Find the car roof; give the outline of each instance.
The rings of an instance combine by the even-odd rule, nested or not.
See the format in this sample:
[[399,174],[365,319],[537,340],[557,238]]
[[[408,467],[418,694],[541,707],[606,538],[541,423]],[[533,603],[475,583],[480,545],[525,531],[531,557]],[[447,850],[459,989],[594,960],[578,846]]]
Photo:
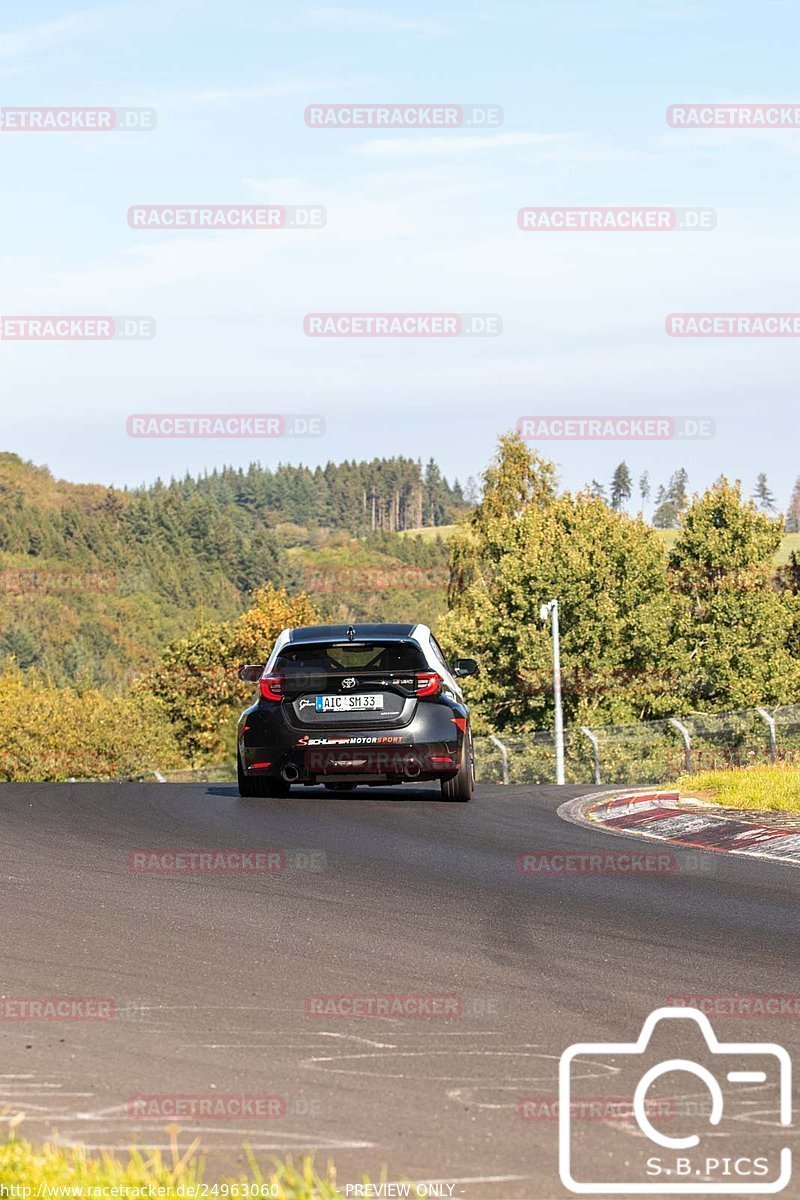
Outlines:
[[[375,639],[404,639],[410,637],[419,626],[411,624],[389,623],[361,623],[355,624],[320,625],[294,628],[286,631],[288,642],[294,644],[306,642],[317,642],[322,640],[343,641],[351,640],[356,641]],[[352,630],[352,637],[348,636]]]

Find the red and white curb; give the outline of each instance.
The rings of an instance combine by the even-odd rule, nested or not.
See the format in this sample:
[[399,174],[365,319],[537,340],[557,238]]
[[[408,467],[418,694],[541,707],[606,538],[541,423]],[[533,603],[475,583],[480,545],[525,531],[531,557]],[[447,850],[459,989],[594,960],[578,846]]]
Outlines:
[[682,798],[675,792],[629,790],[582,797],[562,804],[557,811],[562,819],[591,828],[600,828],[612,834],[642,837],[696,849],[778,861],[800,867],[800,820],[792,827],[778,827],[759,824],[758,814],[737,816],[722,815],[710,804],[688,797]]

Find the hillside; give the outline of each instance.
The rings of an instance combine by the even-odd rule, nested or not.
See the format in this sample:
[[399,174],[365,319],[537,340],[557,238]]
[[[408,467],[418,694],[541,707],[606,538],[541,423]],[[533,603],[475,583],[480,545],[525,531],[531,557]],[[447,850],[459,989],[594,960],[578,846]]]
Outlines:
[[[56,680],[119,686],[156,660],[167,643],[201,620],[231,619],[244,608],[247,594],[264,582],[286,587],[291,593],[307,587],[330,614],[363,619],[415,600],[413,587],[404,600],[396,596],[396,579],[414,582],[413,573],[386,579],[386,589],[343,568],[442,564],[447,556],[440,541],[421,551],[416,538],[401,539],[396,531],[416,522],[451,523],[467,510],[457,482],[451,487],[434,465],[396,459],[330,464],[325,468],[279,467],[272,472],[253,463],[246,471],[229,469],[129,491],[55,480],[48,469],[0,453],[0,657],[13,656],[19,666],[47,672]],[[426,618],[433,619],[444,598],[442,587],[436,601],[426,576],[419,599]]]

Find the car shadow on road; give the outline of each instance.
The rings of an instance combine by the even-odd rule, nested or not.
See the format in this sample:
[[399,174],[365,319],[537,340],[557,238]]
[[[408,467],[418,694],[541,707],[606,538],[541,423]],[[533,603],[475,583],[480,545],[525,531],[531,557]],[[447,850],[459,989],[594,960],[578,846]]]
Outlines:
[[294,804],[299,801],[323,801],[333,803],[342,801],[419,802],[453,804],[443,798],[438,788],[418,788],[412,789],[405,785],[392,788],[359,788],[355,790],[329,790],[322,788],[305,788],[293,790],[288,797],[240,797],[236,786],[215,785],[207,788],[208,795],[234,797],[247,807],[258,807],[273,806],[277,804]]

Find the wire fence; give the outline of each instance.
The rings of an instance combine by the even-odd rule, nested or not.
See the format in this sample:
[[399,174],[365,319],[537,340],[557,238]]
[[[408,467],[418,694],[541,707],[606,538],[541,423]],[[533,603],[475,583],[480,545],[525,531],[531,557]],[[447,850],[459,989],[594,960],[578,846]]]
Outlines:
[[[772,708],[758,707],[719,713],[704,713],[626,725],[572,727],[565,731],[565,779],[567,783],[662,784],[684,773],[783,761],[800,765],[800,705],[786,705]],[[478,781],[489,783],[556,783],[554,733],[539,731],[516,736],[497,734],[474,738]]]
[[[800,704],[769,708],[765,706],[718,713],[703,713],[626,725],[603,725],[572,727],[565,730],[565,782],[575,784],[594,783],[632,785],[663,784],[687,773],[764,763],[792,763],[800,766]],[[478,783],[545,784],[556,782],[555,737],[549,730],[514,735],[496,734],[474,737]],[[135,776],[111,776],[95,769],[56,771],[45,763],[36,778],[67,780],[121,778],[145,781],[226,783],[235,781],[235,763],[228,761],[206,767],[161,773],[148,768]]]

